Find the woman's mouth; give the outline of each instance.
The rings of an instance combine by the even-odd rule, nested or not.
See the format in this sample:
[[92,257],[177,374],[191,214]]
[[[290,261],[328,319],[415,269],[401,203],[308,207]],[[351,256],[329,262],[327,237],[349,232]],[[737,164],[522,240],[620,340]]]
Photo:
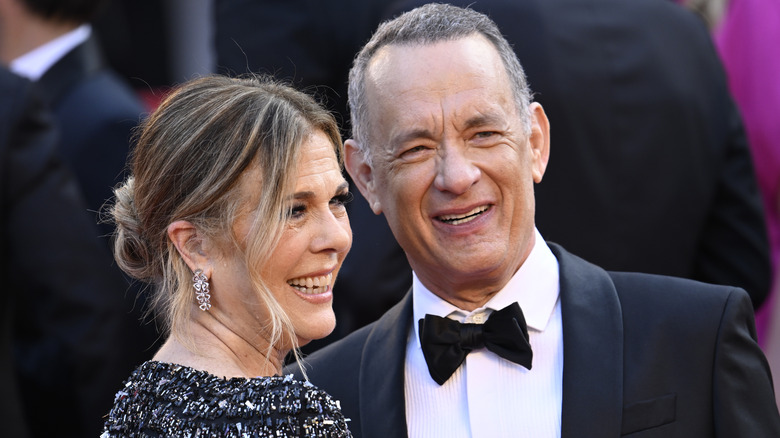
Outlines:
[[288,284],[300,292],[306,295],[314,295],[327,292],[330,288],[332,282],[333,274],[330,273],[324,276],[308,277],[301,277],[292,279],[287,281]]

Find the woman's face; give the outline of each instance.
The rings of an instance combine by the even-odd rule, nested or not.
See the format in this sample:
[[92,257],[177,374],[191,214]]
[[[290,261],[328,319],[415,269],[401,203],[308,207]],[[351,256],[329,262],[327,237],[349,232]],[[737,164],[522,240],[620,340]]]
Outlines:
[[[279,243],[261,272],[262,278],[291,320],[300,345],[326,336],[335,328],[335,317],[332,309],[333,283],[352,242],[352,234],[344,204],[349,196],[348,185],[342,175],[331,142],[323,132],[317,131],[304,142],[298,166],[294,192],[289,195],[287,201],[288,216]],[[251,312],[248,316],[266,328],[268,315],[254,295],[248,276],[240,263],[230,263],[234,268],[230,274],[221,276],[223,281],[233,283],[231,288],[238,288],[240,298],[231,305],[233,312]],[[241,182],[246,199],[256,200],[260,193],[259,173],[256,169]],[[234,230],[239,238],[246,238],[255,212],[250,212],[237,221]],[[246,305],[253,302],[259,306]]]

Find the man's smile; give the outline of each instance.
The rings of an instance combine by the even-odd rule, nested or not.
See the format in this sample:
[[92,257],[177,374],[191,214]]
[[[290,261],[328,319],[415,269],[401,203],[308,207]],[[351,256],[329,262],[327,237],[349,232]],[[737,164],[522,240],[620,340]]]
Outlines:
[[483,205],[477,207],[466,213],[462,214],[450,214],[438,216],[437,215],[436,219],[451,225],[458,225],[469,222],[475,219],[491,207],[488,205]]

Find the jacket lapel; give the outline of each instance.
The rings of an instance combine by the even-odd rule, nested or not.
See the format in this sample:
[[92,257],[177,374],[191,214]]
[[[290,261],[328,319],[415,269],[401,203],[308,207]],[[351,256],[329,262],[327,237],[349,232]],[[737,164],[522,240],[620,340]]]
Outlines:
[[[560,264],[560,294],[563,325],[564,355],[562,419],[562,438],[600,438],[620,435],[622,418],[623,368],[623,329],[621,308],[614,285],[605,271],[567,252],[556,244],[548,243]],[[404,389],[404,366],[408,333],[411,326],[412,306],[411,292],[379,320],[368,336],[363,353],[359,379],[362,437],[407,437]]]
[[404,380],[405,357],[409,330],[411,326],[412,310],[411,291],[404,298],[381,318],[377,322],[366,340],[360,371],[359,382],[360,412],[362,428],[363,438],[380,437],[407,437],[405,413]]
[[558,259],[560,268],[560,293],[563,328],[564,353],[562,419],[562,438],[600,438],[620,435],[622,418],[623,370],[623,328],[621,307],[613,282],[605,271],[567,252],[557,245],[549,243],[550,248]]

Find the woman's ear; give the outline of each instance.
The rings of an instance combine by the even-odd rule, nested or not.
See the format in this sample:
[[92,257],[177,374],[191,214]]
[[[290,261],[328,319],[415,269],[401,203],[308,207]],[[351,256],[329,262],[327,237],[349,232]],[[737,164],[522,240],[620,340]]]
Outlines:
[[201,235],[199,235],[197,228],[190,222],[183,220],[172,222],[168,227],[167,232],[169,238],[174,245],[184,261],[193,272],[199,269],[203,270],[207,277],[211,277],[209,255]]

